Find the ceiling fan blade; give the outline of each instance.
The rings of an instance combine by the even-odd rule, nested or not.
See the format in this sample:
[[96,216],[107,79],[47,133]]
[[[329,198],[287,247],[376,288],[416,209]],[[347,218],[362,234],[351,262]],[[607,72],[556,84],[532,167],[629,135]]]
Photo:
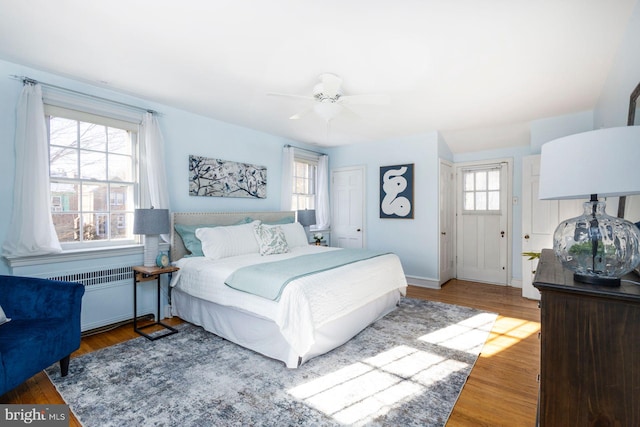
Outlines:
[[343,113],[342,114],[345,118],[350,119],[362,119],[362,116],[355,111],[351,108],[346,105],[342,105],[343,109]]
[[310,113],[313,109],[314,108],[309,108],[307,109],[306,109],[289,117],[290,120],[297,120],[305,116]]
[[271,92],[266,94],[269,96],[273,96],[290,98],[306,100],[307,101],[315,101],[315,98],[311,96],[298,95],[292,94],[288,94]]
[[362,94],[358,95],[348,95],[339,97],[339,102],[348,105],[385,105],[389,104],[390,100],[388,95],[382,94]]
[[342,79],[336,75],[331,73],[325,73],[320,76],[323,88],[322,92],[329,97],[335,97],[339,93],[342,81]]

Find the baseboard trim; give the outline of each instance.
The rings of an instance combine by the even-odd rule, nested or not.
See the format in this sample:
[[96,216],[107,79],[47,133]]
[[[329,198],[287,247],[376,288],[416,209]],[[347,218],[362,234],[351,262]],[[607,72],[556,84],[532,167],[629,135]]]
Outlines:
[[438,280],[421,277],[409,276],[407,274],[406,279],[408,284],[420,287],[432,289],[441,289],[441,286]]
[[523,286],[522,281],[523,280],[519,279],[512,278],[511,282],[511,286],[513,287],[522,288]]

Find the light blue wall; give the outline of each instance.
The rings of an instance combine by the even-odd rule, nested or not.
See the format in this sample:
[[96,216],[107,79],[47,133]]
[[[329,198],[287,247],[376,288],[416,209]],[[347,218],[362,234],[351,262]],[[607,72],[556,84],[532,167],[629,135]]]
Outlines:
[[[407,275],[425,279],[438,280],[438,157],[439,143],[437,131],[425,134],[362,145],[357,144],[335,148],[330,150],[331,168],[336,168],[360,165],[366,165],[366,212],[365,237],[369,249],[394,251],[399,257]],[[414,163],[414,219],[379,219],[379,167],[400,164]]]
[[452,162],[454,161],[454,155],[450,149],[446,142],[440,133],[439,131],[438,134],[438,153],[440,158],[447,161]]
[[531,150],[532,154],[540,154],[542,145],[545,143],[555,139],[574,134],[593,130],[594,118],[594,112],[590,110],[583,112],[554,117],[535,120],[530,123],[531,137]]
[[[165,142],[165,148],[170,197],[173,211],[189,211],[193,212],[212,211],[247,211],[280,210],[282,147],[287,144],[306,147],[293,141],[199,116],[187,112],[166,107],[158,107],[162,113],[160,122]],[[188,196],[188,158],[190,154],[267,166],[267,199],[203,197]]]
[[[305,148],[304,144],[211,119],[163,105],[124,95],[111,91],[5,61],[0,61],[0,146],[2,154],[0,158],[0,198],[3,202],[0,209],[0,242],[4,242],[11,218],[15,167],[14,139],[15,135],[15,110],[22,85],[20,81],[8,77],[12,75],[27,76],[46,83],[89,94],[157,111],[161,114],[159,121],[164,138],[166,155],[165,159],[171,205],[173,211],[219,211],[280,210],[281,161],[282,146],[289,144]],[[188,154],[200,155],[267,166],[267,199],[253,199],[194,197],[188,195]],[[1,257],[0,274],[9,274],[10,270],[5,260]]]
[[[15,151],[13,142],[15,133],[15,109],[21,84],[6,77],[9,73],[9,68],[4,63],[0,62],[0,154],[0,183],[0,199],[2,202],[0,210],[0,242],[4,242],[8,230],[11,214],[13,195],[13,188],[15,165]],[[4,258],[0,258],[0,274],[8,274],[9,270],[5,262]]]

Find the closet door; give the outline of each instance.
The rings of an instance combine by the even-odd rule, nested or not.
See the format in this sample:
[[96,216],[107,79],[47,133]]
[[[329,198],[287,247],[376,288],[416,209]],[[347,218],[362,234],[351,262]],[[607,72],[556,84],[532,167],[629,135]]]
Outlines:
[[356,166],[336,169],[331,171],[332,187],[331,193],[332,203],[331,227],[332,231],[331,241],[333,246],[344,248],[364,248],[364,181],[365,171],[363,166]]
[[[575,217],[582,213],[582,204],[587,200],[539,200],[538,196],[540,161],[540,155],[523,157],[522,219],[522,252],[539,252],[543,249],[553,249],[553,233],[560,222],[564,219]],[[532,284],[534,274],[538,263],[537,259],[530,260],[523,255],[522,259],[523,289],[523,297],[540,300],[540,293]]]
[[439,215],[440,239],[439,258],[439,284],[441,285],[455,277],[455,248],[454,244],[455,204],[455,182],[453,168],[451,163],[441,160],[440,162]]

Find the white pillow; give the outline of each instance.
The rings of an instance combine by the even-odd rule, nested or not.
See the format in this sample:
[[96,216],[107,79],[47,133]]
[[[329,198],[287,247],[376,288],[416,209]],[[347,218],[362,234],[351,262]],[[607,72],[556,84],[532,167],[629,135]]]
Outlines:
[[253,226],[261,223],[257,220],[247,224],[227,226],[220,226],[213,228],[200,228],[196,230],[196,236],[202,243],[202,250],[205,257],[217,259],[253,253],[259,253],[259,247],[253,231]]
[[[309,245],[308,237],[303,227],[300,223],[296,222],[295,223],[283,224],[278,225],[282,230],[284,234],[288,247],[291,248],[301,246],[305,246]],[[263,225],[266,227],[275,227],[275,225]]]
[[261,256],[267,255],[287,253],[289,250],[285,236],[280,226],[273,226],[269,227],[262,224],[254,225],[254,234],[258,243]]
[[0,325],[1,325],[11,320],[10,318],[7,318],[1,306],[0,307]]

